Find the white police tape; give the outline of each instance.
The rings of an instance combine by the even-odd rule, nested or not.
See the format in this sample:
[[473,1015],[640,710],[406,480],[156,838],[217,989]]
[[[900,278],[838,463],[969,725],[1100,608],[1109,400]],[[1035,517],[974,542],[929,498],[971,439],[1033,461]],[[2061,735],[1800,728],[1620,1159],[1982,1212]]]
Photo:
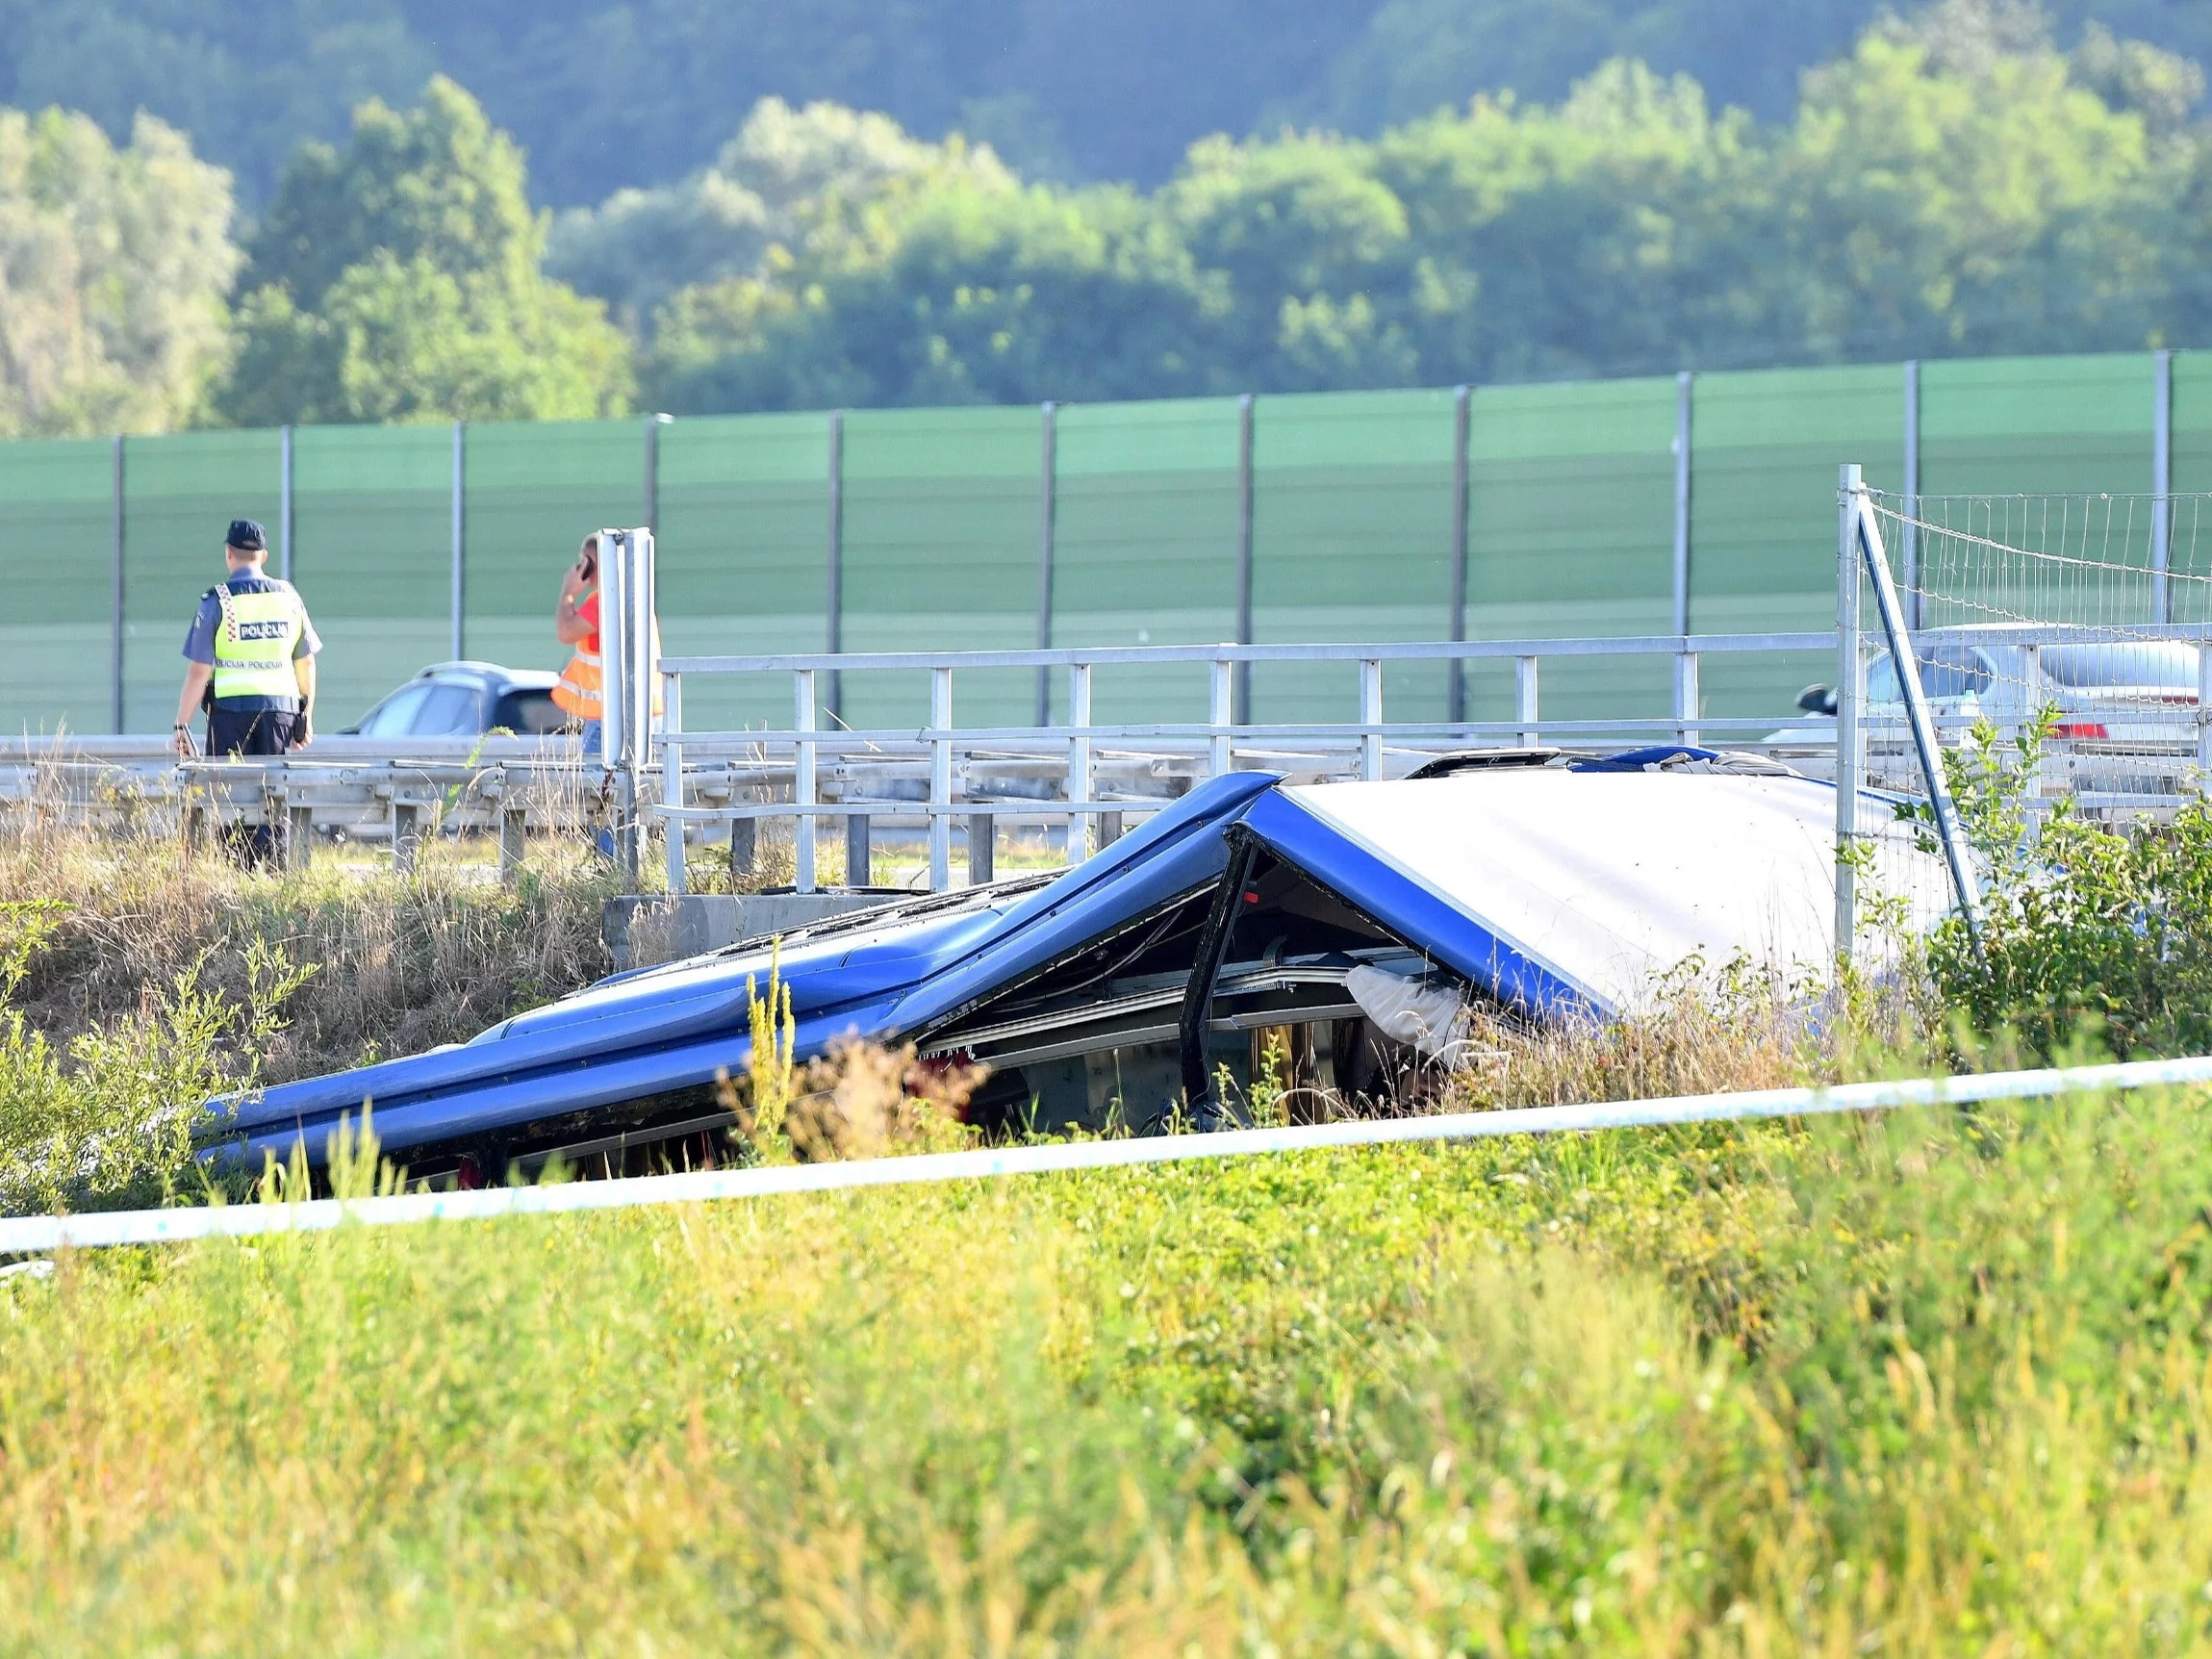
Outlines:
[[23,1255],[64,1248],[151,1244],[331,1229],[343,1224],[394,1225],[439,1220],[476,1220],[1108,1168],[1315,1150],[1777,1118],[2212,1083],[2212,1056],[2021,1072],[1574,1105],[1175,1136],[1018,1146],[865,1161],[734,1169],[447,1192],[0,1219],[0,1255]]

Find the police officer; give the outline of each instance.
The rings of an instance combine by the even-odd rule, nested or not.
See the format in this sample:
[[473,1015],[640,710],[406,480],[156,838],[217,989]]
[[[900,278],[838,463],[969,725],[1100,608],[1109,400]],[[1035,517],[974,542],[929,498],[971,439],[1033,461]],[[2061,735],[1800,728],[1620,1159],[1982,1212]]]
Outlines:
[[[212,755],[280,755],[309,744],[318,640],[298,593],[288,583],[266,574],[267,539],[261,523],[243,519],[232,522],[226,539],[227,579],[203,595],[183,650],[188,664],[172,734],[172,749],[181,758],[195,753],[190,722],[204,702],[209,709],[207,752]],[[253,856],[266,857],[275,853],[274,838],[265,827],[251,836]]]

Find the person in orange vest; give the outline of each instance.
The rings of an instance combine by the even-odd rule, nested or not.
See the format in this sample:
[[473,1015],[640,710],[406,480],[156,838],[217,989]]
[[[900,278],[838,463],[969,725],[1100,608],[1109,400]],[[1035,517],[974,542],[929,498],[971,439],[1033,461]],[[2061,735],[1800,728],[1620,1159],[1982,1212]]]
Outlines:
[[[551,694],[555,703],[580,723],[583,753],[589,757],[602,753],[602,664],[599,628],[599,596],[597,582],[598,536],[595,534],[584,537],[576,560],[564,574],[554,620],[556,638],[575,649]],[[652,717],[657,721],[664,711],[664,701],[657,673],[652,677]],[[656,614],[651,623],[651,648],[656,664],[662,649]]]

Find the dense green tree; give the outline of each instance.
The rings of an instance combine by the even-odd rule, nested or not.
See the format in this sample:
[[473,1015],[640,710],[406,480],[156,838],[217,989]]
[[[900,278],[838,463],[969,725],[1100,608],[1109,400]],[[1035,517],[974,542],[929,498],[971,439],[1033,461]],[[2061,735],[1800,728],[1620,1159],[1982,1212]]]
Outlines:
[[989,149],[971,148],[957,137],[941,144],[915,140],[887,116],[819,102],[799,111],[773,97],[758,104],[711,166],[669,188],[620,191],[597,210],[571,210],[556,218],[547,263],[551,273],[609,301],[633,328],[647,327],[674,292],[685,286],[758,274],[774,246],[827,264],[867,256],[916,203],[957,183],[986,193],[1013,191],[1019,182]]
[[50,110],[37,116],[0,109],[0,436],[164,429],[189,417],[221,356],[227,317],[223,298],[240,257],[228,237],[232,204],[227,176],[193,156],[185,137],[149,116],[138,117],[130,145],[117,149],[89,117]]
[[1670,371],[1674,369],[2001,351],[2122,348],[2212,333],[2212,135],[2193,117],[2201,77],[2186,60],[2095,31],[2063,53],[2040,17],[2003,0],[1947,0],[1911,21],[1881,21],[1842,59],[1809,75],[1791,123],[1764,128],[1742,110],[1714,110],[1696,82],[1622,61],[1603,66],[1555,105],[1487,97],[1360,140],[1316,134],[1194,145],[1175,180],[1155,193],[935,184],[868,219],[870,236],[767,242],[751,271],[676,294],[644,372],[655,396],[679,408],[1156,395],[1212,388],[1275,390]]
[[964,181],[934,193],[900,229],[888,258],[846,264],[814,281],[743,278],[685,292],[669,310],[643,374],[654,406],[679,413],[719,409],[1008,402],[1048,395],[1068,398],[1113,399],[1225,389],[1213,333],[1227,308],[1219,284],[1202,279],[1180,242],[1144,200],[1123,188],[1098,187],[1078,193],[991,191]]
[[1335,60],[1312,91],[1284,101],[1286,113],[1366,134],[1464,105],[1476,92],[1512,90],[1522,102],[1557,100],[1608,56],[1634,57],[1665,74],[1690,73],[1720,103],[1748,108],[1771,119],[1789,115],[1801,69],[1843,50],[1878,11],[1874,0],[1799,0],[1781,6],[1767,0],[1386,0],[1358,39]]
[[0,100],[27,107],[56,103],[89,113],[117,140],[130,134],[136,111],[145,110],[189,133],[198,153],[231,169],[245,202],[265,201],[292,147],[303,139],[342,137],[349,109],[370,97],[410,96],[439,65],[435,31],[415,33],[398,0],[0,0]]
[[[666,185],[710,166],[739,114],[767,96],[878,110],[924,136],[960,128],[1033,178],[1166,180],[1191,143],[1211,135],[1260,136],[1314,122],[1362,137],[1510,89],[1523,105],[1555,103],[1603,61],[1625,56],[1699,80],[1716,107],[1742,105],[1768,122],[1789,119],[1801,71],[1836,56],[1887,8],[1884,0],[0,0],[0,103],[83,109],[121,142],[140,108],[190,133],[198,153],[233,169],[242,199],[255,212],[269,198],[287,155],[302,139],[343,140],[346,112],[371,96],[401,102],[435,69],[470,88],[526,149],[542,200],[564,207],[598,203],[620,190]],[[2091,23],[2185,55],[2212,59],[2212,0],[2047,0],[2068,45]]]
[[433,78],[419,108],[402,114],[371,100],[357,112],[352,139],[343,151],[319,143],[305,144],[287,169],[253,246],[242,288],[238,358],[215,406],[237,422],[585,417],[623,408],[629,377],[623,345],[597,301],[586,301],[541,271],[547,222],[527,202],[522,156],[510,139],[493,129],[472,98],[450,81]]

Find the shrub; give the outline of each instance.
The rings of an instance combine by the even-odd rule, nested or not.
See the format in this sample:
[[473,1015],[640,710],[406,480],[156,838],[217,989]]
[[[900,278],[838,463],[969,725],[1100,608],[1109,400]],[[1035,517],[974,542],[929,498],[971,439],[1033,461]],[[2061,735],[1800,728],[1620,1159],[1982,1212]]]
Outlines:
[[1979,1038],[2010,1033],[2047,1060],[2082,1042],[2106,1044],[2116,1053],[2203,1053],[2212,1042],[2212,803],[2200,797],[2182,806],[2170,822],[2108,827],[2084,820],[2067,797],[2046,804],[2031,800],[2049,718],[2042,727],[2006,746],[1986,722],[1945,758],[1963,827],[1983,872],[1983,924],[1978,940],[1957,916],[1941,923],[1929,942],[1927,965],[1942,1001]]

